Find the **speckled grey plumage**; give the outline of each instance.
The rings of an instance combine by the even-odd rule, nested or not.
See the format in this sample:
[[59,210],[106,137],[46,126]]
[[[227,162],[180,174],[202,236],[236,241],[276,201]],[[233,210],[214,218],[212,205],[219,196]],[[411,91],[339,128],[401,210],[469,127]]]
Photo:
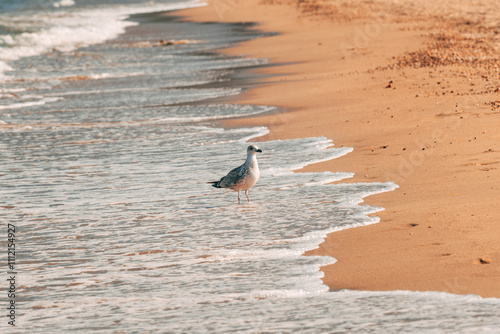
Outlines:
[[249,202],[248,191],[249,189],[256,184],[260,176],[260,173],[256,156],[257,152],[263,152],[255,145],[250,145],[247,149],[247,158],[244,164],[232,170],[218,181],[209,182],[213,187],[230,189],[238,192],[238,203],[240,203],[240,197],[239,192],[243,189]]

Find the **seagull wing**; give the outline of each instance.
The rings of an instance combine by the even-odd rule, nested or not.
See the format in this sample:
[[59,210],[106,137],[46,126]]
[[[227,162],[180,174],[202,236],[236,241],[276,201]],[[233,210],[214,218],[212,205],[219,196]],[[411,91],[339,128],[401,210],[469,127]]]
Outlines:
[[233,186],[236,184],[240,181],[244,174],[244,165],[242,165],[232,170],[218,182],[221,187],[228,188]]

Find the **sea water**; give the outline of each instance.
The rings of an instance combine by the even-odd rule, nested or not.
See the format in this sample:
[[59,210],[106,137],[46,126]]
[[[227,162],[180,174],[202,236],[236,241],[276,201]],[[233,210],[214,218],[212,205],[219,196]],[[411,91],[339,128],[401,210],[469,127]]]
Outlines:
[[215,121],[277,111],[274,107],[227,104],[227,98],[239,94],[245,87],[237,75],[246,69],[267,65],[267,60],[224,56],[214,50],[262,35],[247,25],[185,22],[158,12],[200,5],[191,1],[10,1],[0,0],[0,81],[1,216],[5,232],[8,224],[16,225],[16,327],[9,326],[5,300],[1,328],[26,333],[64,333],[76,331],[95,333],[127,332],[174,333],[294,332],[437,333],[497,332],[500,325],[499,300],[443,293],[331,291],[322,282],[319,267],[336,262],[333,257],[303,256],[304,251],[316,248],[329,232],[378,222],[372,214],[383,209],[362,205],[363,197],[397,188],[394,183],[341,183],[354,174],[347,172],[294,173],[308,164],[333,159],[349,153],[352,148],[336,148],[331,139],[319,138],[259,142],[261,179],[250,191],[251,202],[238,205],[236,193],[213,188],[205,182],[214,181],[244,161],[248,144],[269,131],[263,127],[223,129]]

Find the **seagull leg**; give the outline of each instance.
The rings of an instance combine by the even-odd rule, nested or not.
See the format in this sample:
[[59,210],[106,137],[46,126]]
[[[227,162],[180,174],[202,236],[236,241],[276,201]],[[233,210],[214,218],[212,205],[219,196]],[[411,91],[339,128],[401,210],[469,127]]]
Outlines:
[[240,202],[240,193],[238,190],[238,204],[242,204]]
[[247,198],[248,202],[250,202],[250,200],[248,194],[248,190],[245,190],[245,194]]

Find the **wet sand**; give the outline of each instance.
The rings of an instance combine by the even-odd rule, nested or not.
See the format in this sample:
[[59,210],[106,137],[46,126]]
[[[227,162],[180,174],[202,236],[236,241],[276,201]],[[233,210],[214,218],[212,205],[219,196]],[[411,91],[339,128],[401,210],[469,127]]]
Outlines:
[[332,139],[336,146],[353,146],[354,152],[338,159],[306,167],[304,171],[335,171],[355,172],[356,176],[346,182],[378,182],[392,181],[400,185],[397,190],[367,198],[365,203],[383,207],[378,224],[331,233],[317,249],[306,254],[333,255],[339,262],[321,269],[325,272],[324,282],[332,289],[444,291],[459,294],[476,294],[486,297],[500,297],[500,222],[498,214],[500,205],[500,81],[498,6],[493,0],[465,5],[449,0],[442,4],[424,0],[411,4],[398,5],[390,1],[352,2],[336,5],[323,1],[299,1],[211,0],[209,6],[177,12],[188,20],[231,22],[259,22],[257,29],[280,34],[255,40],[224,51],[229,54],[266,58],[276,65],[256,70],[266,76],[260,85],[239,96],[238,103],[279,106],[287,112],[225,122],[224,126],[265,125],[271,130],[262,140],[323,136]]

